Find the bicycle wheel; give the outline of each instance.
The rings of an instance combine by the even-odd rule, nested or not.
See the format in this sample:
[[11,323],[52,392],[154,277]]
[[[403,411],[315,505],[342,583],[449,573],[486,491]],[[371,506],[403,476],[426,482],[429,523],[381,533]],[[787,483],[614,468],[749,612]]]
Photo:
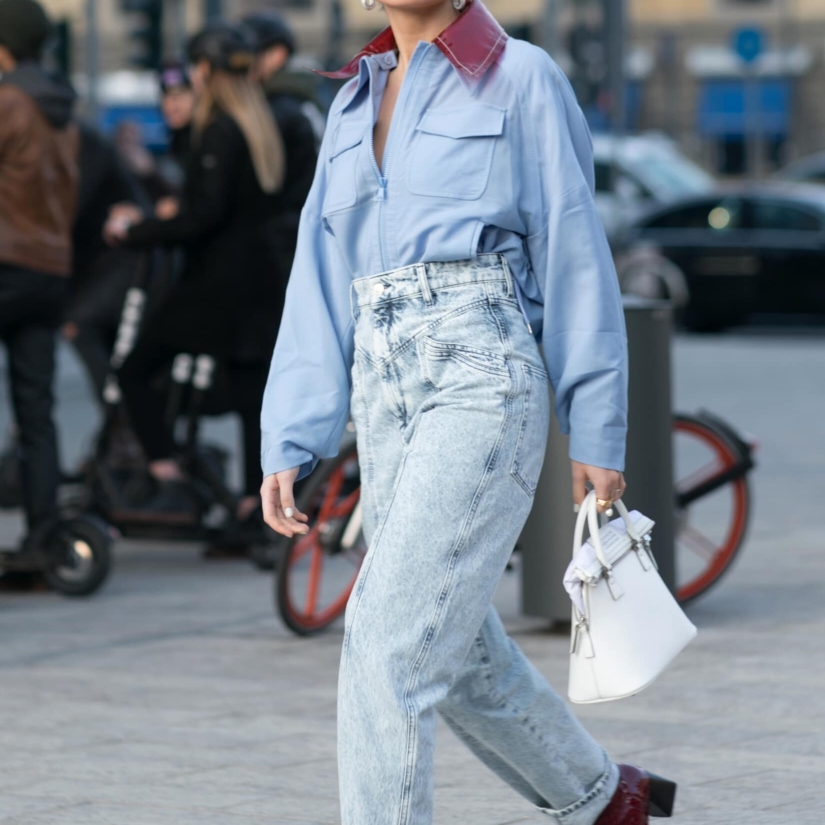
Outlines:
[[751,499],[749,484],[745,473],[692,501],[686,506],[680,505],[679,498],[683,496],[690,498],[690,494],[717,476],[741,465],[742,453],[726,434],[701,418],[677,414],[674,418],[674,443],[675,489],[677,498],[675,528],[675,542],[677,573],[677,599],[684,605],[707,591],[729,570],[744,541],[750,517]]
[[310,533],[291,539],[279,568],[275,590],[277,608],[286,625],[298,635],[310,635],[327,627],[343,614],[367,548],[361,529],[360,508],[360,475],[355,444],[343,450],[336,459],[323,463],[317,468],[297,502],[298,509],[309,517]]

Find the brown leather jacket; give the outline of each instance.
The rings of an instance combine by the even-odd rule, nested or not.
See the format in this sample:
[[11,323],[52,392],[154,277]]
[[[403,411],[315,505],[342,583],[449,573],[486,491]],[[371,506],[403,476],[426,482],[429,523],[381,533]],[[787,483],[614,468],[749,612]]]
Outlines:
[[34,69],[24,73],[23,83],[14,83],[16,72],[9,74],[0,85],[0,263],[67,277],[71,271],[71,237],[77,199],[79,135],[77,127],[69,122],[62,110],[57,118],[49,109],[49,100],[41,101],[28,92],[30,86],[36,93],[49,85],[46,76],[35,76]]

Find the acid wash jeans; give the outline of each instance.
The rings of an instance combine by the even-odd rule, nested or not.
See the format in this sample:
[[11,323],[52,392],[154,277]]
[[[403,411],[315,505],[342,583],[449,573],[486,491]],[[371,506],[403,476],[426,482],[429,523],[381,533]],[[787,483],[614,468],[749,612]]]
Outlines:
[[459,738],[504,781],[562,825],[593,825],[617,788],[618,770],[509,637],[490,602],[531,507],[545,451],[549,414],[547,376],[536,344],[521,314],[507,266],[500,255],[483,255],[468,261],[423,264],[353,281],[352,296],[355,336],[352,412],[358,436],[364,527],[369,548],[348,605],[339,681],[339,775],[343,825],[428,825],[433,822],[434,752],[437,711]]

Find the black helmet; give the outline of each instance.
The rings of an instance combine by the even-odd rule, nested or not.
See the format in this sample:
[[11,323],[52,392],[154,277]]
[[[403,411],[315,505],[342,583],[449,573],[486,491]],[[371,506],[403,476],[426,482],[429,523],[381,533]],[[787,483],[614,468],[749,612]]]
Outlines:
[[254,33],[256,50],[260,53],[278,45],[284,45],[290,54],[295,53],[296,45],[294,33],[284,18],[272,10],[249,15],[242,20],[243,24]]
[[215,68],[229,72],[246,73],[255,61],[255,45],[251,32],[242,27],[223,22],[216,22],[208,25],[190,39],[187,48],[187,56],[191,64],[204,59]]

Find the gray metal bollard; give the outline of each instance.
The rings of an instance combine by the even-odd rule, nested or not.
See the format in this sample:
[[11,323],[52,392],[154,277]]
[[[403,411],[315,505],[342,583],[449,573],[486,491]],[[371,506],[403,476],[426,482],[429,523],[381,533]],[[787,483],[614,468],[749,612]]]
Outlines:
[[[630,509],[637,509],[654,519],[653,547],[662,577],[673,591],[675,584],[670,348],[672,313],[668,302],[625,296],[624,303],[629,345],[629,423],[625,477],[628,485],[626,503]],[[570,559],[575,518],[572,505],[570,463],[568,457],[568,438],[560,433],[554,416],[552,421],[543,471],[536,491],[535,504],[520,539],[522,554],[522,613],[545,618],[553,622],[570,622],[570,603],[561,581]]]

